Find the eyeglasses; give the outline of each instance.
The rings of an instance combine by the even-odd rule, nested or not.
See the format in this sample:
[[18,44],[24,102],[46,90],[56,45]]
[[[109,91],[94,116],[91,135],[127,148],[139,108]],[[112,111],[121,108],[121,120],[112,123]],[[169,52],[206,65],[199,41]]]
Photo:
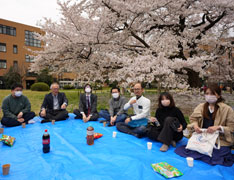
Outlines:
[[140,91],[142,89],[138,88],[135,88],[132,90],[136,91]]

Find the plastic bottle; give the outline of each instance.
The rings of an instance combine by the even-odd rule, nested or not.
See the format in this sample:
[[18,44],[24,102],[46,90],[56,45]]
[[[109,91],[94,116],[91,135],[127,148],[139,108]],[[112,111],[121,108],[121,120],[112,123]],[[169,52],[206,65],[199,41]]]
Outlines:
[[50,152],[50,136],[48,132],[47,133],[47,129],[46,129],[42,137],[42,139],[43,143],[42,141],[43,147],[43,153],[47,153]]
[[87,144],[89,145],[93,145],[94,143],[94,128],[91,126],[90,125],[87,129],[87,135],[86,140],[87,138]]

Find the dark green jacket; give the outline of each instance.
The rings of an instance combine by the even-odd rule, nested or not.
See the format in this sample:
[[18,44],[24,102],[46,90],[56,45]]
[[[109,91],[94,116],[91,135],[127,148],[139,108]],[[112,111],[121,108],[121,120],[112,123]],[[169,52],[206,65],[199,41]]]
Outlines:
[[14,98],[12,95],[8,95],[8,96],[4,98],[2,105],[3,115],[5,117],[16,119],[17,119],[17,116],[20,112],[25,113],[30,112],[31,110],[31,105],[27,97],[23,95],[19,97]]

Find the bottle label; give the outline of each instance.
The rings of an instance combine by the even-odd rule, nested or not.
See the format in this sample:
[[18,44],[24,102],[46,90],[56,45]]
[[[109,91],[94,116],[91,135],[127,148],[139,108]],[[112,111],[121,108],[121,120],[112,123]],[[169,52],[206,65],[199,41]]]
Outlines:
[[44,141],[43,139],[43,144],[50,144],[50,139],[45,139]]
[[94,131],[91,131],[87,130],[87,135],[94,135]]

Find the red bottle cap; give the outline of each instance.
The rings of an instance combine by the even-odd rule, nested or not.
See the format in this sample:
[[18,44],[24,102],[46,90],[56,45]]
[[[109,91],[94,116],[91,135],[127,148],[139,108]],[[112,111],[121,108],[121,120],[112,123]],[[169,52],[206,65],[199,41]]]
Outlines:
[[47,132],[47,129],[44,131]]

